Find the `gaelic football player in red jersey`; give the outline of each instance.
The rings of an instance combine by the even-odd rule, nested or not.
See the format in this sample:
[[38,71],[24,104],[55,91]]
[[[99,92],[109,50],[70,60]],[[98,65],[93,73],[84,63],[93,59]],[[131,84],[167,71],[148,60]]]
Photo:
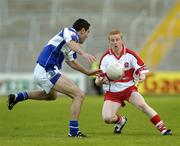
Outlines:
[[[115,124],[114,129],[114,133],[121,133],[122,128],[124,127],[127,121],[127,117],[118,115],[117,113],[120,108],[125,105],[124,101],[127,101],[139,109],[147,115],[155,127],[159,130],[162,135],[172,135],[172,131],[169,129],[167,129],[164,123],[161,119],[159,114],[151,107],[146,103],[142,95],[138,91],[136,84],[144,81],[147,73],[149,72],[143,61],[141,59],[135,52],[125,47],[123,43],[121,32],[118,30],[114,30],[109,33],[109,49],[105,52],[100,61],[100,68],[104,74],[100,75],[96,77],[96,84],[100,86],[102,85],[105,93],[104,96],[104,102],[102,110],[102,116],[104,121],[108,124]],[[118,80],[112,80],[108,78],[106,74],[106,70],[108,65],[114,62],[118,62],[124,64],[125,70],[124,74],[122,78]]]

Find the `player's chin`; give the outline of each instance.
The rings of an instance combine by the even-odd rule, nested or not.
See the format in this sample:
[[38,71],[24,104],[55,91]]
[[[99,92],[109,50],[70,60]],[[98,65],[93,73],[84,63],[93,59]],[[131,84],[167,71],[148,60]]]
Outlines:
[[81,44],[83,44],[85,41],[85,39],[80,39],[79,42]]

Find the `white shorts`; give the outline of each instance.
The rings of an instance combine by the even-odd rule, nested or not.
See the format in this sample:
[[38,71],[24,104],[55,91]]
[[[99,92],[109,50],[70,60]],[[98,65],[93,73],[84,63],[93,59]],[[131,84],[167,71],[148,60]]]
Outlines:
[[61,74],[57,67],[54,68],[54,70],[51,70],[47,72],[44,67],[43,67],[37,63],[37,64],[34,70],[34,79],[37,84],[48,94],[59,78],[60,78]]

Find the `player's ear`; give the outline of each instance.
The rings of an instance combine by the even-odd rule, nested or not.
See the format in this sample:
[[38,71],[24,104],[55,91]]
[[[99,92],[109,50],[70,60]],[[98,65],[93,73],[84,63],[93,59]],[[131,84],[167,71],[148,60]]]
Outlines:
[[80,31],[81,35],[82,34],[86,32],[85,28],[82,28]]

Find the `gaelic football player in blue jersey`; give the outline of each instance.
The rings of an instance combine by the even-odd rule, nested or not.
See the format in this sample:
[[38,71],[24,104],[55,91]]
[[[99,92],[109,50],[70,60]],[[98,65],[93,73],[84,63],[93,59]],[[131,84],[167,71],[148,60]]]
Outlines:
[[61,31],[52,38],[49,41],[44,47],[41,52],[37,60],[37,63],[34,70],[34,78],[37,83],[43,90],[27,92],[26,91],[20,92],[16,94],[10,94],[8,97],[8,107],[10,111],[18,102],[24,101],[28,99],[41,100],[53,100],[57,98],[56,92],[59,92],[69,96],[72,100],[71,111],[71,118],[69,124],[69,130],[68,137],[86,137],[86,135],[79,131],[78,119],[82,103],[84,99],[84,94],[79,87],[76,86],[74,82],[69,79],[63,74],[61,72],[61,67],[64,60],[70,67],[85,74],[89,76],[94,75],[100,71],[98,70],[88,70],[81,65],[76,59],[78,54],[90,63],[95,62],[95,57],[87,53],[81,49],[80,44],[84,43],[90,31],[90,23],[83,19],[79,19],[74,22],[72,27],[63,28]]

